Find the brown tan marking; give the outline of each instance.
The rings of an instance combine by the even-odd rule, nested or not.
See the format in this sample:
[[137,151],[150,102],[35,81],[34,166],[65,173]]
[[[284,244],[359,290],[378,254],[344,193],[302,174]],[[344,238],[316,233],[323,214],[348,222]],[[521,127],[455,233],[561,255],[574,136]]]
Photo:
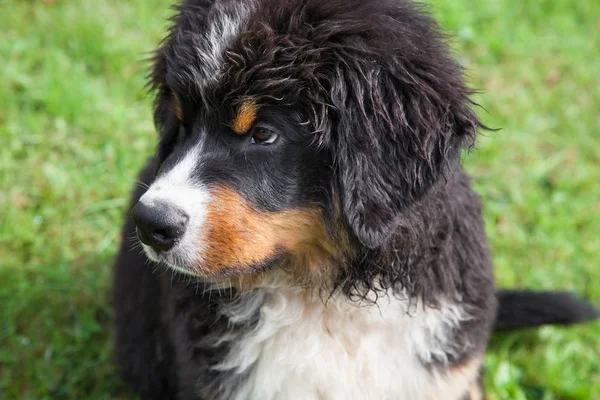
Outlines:
[[[330,274],[326,269],[338,263],[343,242],[336,245],[327,232],[320,210],[315,207],[311,207],[274,212],[258,211],[230,187],[220,186],[211,190],[212,198],[205,225],[199,257],[202,261],[199,273],[215,276],[224,275],[230,276],[251,272],[253,267],[259,266],[283,250],[292,255],[283,267],[292,273],[295,278],[305,281],[308,275],[320,280],[323,274]],[[247,279],[244,283],[244,289],[250,283]]]
[[180,122],[183,121],[183,112],[179,98],[174,94],[173,95],[173,105],[176,117]]
[[241,103],[239,107],[236,115],[232,123],[232,128],[234,132],[240,135],[245,134],[252,126],[256,120],[259,107],[253,100],[246,100]]

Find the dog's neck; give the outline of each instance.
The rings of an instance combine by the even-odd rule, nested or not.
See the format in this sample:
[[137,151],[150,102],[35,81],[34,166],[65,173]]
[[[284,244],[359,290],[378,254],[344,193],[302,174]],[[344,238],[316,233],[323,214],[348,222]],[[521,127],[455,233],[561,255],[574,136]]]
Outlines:
[[[227,320],[226,331],[214,338],[216,346],[227,348],[225,358],[212,368],[223,373],[219,387],[228,389],[234,381],[240,385],[232,399],[259,398],[274,398],[276,392],[283,398],[314,397],[314,393],[302,393],[303,388],[315,389],[326,398],[386,398],[391,394],[417,399],[426,391],[439,392],[442,388],[457,399],[453,386],[429,373],[430,366],[449,363],[471,348],[472,343],[454,338],[455,331],[463,321],[469,320],[470,315],[461,305],[441,299],[439,308],[426,307],[418,298],[410,298],[403,293],[390,290],[370,293],[369,297],[354,301],[339,290],[324,298],[321,290],[298,286],[281,270],[264,276],[260,286],[248,291],[230,294],[222,287],[217,313]],[[472,380],[477,368],[470,368],[463,380]]]

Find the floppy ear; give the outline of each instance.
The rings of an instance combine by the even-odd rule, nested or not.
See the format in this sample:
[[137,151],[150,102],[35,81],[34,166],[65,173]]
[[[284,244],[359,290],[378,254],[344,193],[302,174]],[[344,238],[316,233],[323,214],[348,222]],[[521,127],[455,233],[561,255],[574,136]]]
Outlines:
[[400,55],[365,52],[360,42],[353,41],[351,49],[330,73],[335,77],[328,85],[331,92],[331,100],[337,111],[333,140],[337,156],[336,164],[345,218],[357,238],[367,247],[375,248],[385,244],[397,228],[401,216],[413,202],[418,201],[442,179],[445,172],[460,163],[460,148],[473,145],[477,129],[481,124],[471,109],[470,90],[464,85],[460,68],[448,53],[441,40],[433,45],[424,43],[420,51],[405,49],[405,53]]

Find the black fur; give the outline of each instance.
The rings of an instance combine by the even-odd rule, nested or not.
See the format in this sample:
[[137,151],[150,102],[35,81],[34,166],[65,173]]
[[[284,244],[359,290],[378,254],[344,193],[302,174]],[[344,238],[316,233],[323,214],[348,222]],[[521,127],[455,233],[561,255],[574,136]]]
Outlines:
[[[596,315],[580,301],[566,295],[501,292],[499,317],[496,322],[497,298],[479,200],[460,164],[461,150],[473,147],[477,129],[484,127],[472,110],[471,91],[463,82],[462,70],[452,56],[435,22],[416,4],[398,0],[258,0],[246,27],[229,45],[218,82],[197,87],[203,66],[197,51],[208,46],[204,33],[221,13],[233,13],[243,0],[188,0],[178,7],[169,35],[155,54],[149,85],[156,95],[154,118],[161,135],[156,158],[143,172],[141,181],[150,184],[154,175],[165,173],[178,162],[192,141],[203,140],[203,160],[194,172],[194,178],[201,183],[227,183],[260,210],[277,211],[317,204],[333,238],[338,238],[339,222],[350,237],[351,256],[340,259],[333,289],[351,299],[364,300],[370,294],[390,289],[435,308],[443,298],[460,304],[472,317],[453,332],[448,343],[447,364],[439,360],[426,361],[431,368],[459,366],[485,350],[494,322],[499,330],[550,323],[569,323],[592,318]],[[225,311],[236,307],[239,295],[205,290],[169,274],[153,275],[153,268],[124,241],[115,272],[116,339],[120,365],[128,381],[146,398],[195,398],[201,393],[212,393],[216,399],[228,399],[244,376],[228,377],[210,369],[227,353],[235,339],[253,327],[254,315],[240,325],[228,318]],[[249,135],[236,135],[227,124],[238,104],[250,97],[261,104],[258,120],[283,134],[280,141],[269,147],[249,146]],[[268,295],[258,290],[244,300],[260,305]],[[265,265],[249,266],[249,270],[276,269],[282,261],[278,258]],[[177,118],[173,104],[176,96],[183,111],[183,121]],[[124,238],[136,233],[130,220],[125,227]],[[133,205],[143,192],[136,190]]]

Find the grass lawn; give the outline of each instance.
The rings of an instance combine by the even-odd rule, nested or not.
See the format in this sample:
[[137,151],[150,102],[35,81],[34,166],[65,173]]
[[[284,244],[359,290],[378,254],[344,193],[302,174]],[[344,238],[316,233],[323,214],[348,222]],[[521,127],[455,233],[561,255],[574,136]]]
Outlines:
[[[145,57],[162,38],[170,0],[0,0],[0,323],[0,399],[133,399],[119,378],[112,359],[110,298],[111,268],[125,206],[137,172],[154,148],[156,138],[151,120],[150,100],[144,91]],[[452,35],[457,57],[468,67],[471,85],[483,91],[476,99],[487,111],[480,111],[486,124],[503,130],[482,135],[477,150],[464,159],[486,204],[486,219],[500,286],[572,290],[600,304],[600,35],[600,2],[593,0],[570,1],[562,0],[474,2],[434,0],[434,14]],[[532,331],[496,336],[486,361],[489,399],[600,399],[600,322],[571,328],[546,327]]]

